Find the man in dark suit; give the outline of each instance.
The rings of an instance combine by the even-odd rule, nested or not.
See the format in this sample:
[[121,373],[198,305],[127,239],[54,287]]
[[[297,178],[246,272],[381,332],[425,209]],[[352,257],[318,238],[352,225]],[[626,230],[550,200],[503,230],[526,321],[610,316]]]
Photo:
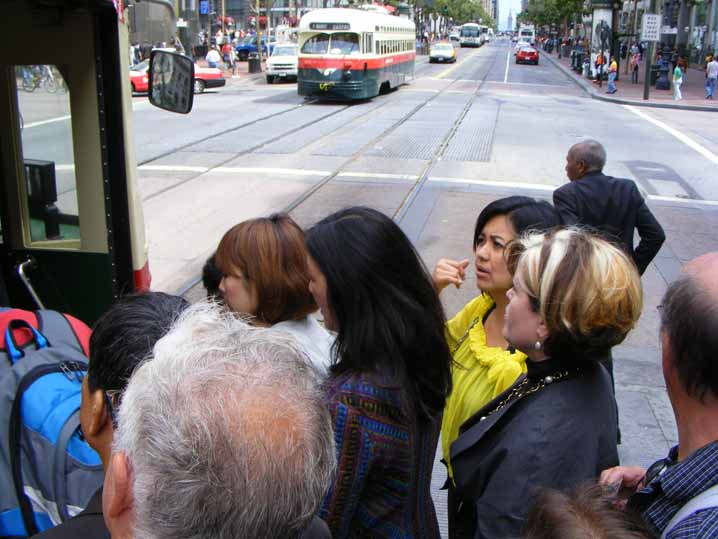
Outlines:
[[[581,225],[593,228],[605,237],[622,247],[633,259],[640,274],[643,274],[648,265],[656,255],[665,240],[665,235],[661,226],[645,203],[635,183],[629,180],[610,177],[602,173],[606,160],[606,151],[600,143],[594,140],[586,140],[571,147],[566,158],[566,172],[570,182],[555,190],[553,196],[554,204],[564,225]],[[638,230],[640,242],[634,250],[634,229]]]

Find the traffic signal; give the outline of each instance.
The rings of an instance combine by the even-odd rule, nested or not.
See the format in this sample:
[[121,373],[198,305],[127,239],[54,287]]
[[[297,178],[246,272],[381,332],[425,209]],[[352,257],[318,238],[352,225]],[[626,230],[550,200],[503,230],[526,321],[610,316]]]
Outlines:
[[442,14],[444,15],[448,15],[449,13],[449,9],[447,5],[444,5],[442,8]]

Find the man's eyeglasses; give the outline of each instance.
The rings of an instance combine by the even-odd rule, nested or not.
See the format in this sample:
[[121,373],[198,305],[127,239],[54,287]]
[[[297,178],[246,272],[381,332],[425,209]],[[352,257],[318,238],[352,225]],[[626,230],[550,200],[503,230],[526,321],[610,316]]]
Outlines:
[[122,394],[122,390],[108,390],[104,392],[105,398],[105,403],[109,412],[113,427],[113,429],[117,429],[118,423],[117,411],[120,405]]

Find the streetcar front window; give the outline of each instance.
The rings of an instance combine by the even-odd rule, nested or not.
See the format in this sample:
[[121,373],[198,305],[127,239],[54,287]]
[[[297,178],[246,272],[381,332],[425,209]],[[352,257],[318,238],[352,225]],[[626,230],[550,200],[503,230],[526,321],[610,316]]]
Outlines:
[[305,54],[327,54],[329,48],[330,38],[330,34],[322,33],[309,38],[302,47],[301,52]]
[[331,36],[331,43],[330,54],[342,55],[353,54],[359,54],[359,36],[355,33],[341,32],[343,33],[336,33]]

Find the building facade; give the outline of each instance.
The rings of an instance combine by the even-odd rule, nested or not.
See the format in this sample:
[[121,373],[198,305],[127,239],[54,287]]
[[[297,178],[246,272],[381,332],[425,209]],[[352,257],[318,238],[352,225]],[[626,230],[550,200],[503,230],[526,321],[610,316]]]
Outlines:
[[[656,0],[656,13],[660,14],[662,23],[660,46],[662,50],[675,50],[693,66],[702,68],[707,55],[711,54],[718,49],[718,42],[716,32],[718,28],[718,0]],[[627,0],[623,5],[619,13],[618,32],[622,34],[632,34],[640,39],[642,13],[648,12],[650,8],[649,0]]]

